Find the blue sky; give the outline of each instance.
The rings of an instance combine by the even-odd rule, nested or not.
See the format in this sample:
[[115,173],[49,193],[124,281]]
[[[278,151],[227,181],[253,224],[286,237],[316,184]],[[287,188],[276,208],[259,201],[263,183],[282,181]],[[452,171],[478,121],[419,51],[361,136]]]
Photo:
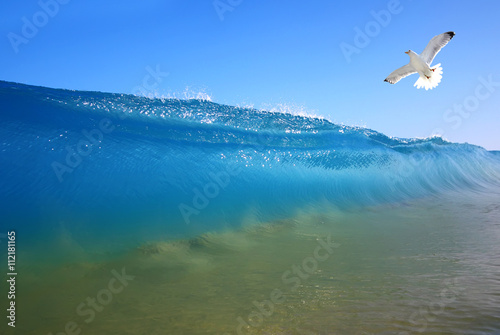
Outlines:
[[[190,0],[101,1],[89,0],[2,1],[0,8],[1,29],[0,50],[0,80],[60,88],[127,93],[137,91],[147,77],[155,93],[183,97],[184,91],[208,93],[215,102],[259,108],[298,111],[325,117],[337,123],[365,126],[391,136],[406,137],[427,137],[437,132],[452,141],[476,144],[491,150],[500,150],[500,119],[498,115],[500,103],[500,19],[500,1],[457,2],[453,1],[348,1]],[[451,30],[458,34],[437,56],[434,63],[441,62],[444,69],[443,80],[432,92],[412,87],[418,75],[407,77],[394,86],[382,81],[388,74],[409,61],[406,50],[421,52],[432,36]],[[159,69],[161,75],[155,82],[147,73]],[[346,55],[341,46],[356,47],[356,52]],[[367,34],[365,39],[356,35]]]

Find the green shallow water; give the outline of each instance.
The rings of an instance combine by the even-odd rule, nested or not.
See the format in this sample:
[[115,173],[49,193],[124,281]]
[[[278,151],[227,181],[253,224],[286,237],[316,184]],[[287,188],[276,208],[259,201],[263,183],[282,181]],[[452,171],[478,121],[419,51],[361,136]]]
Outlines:
[[2,334],[223,334],[496,334],[500,333],[500,193],[492,191],[487,193],[450,194],[401,204],[350,211],[315,212],[311,210],[298,213],[286,220],[250,225],[240,230],[206,234],[190,240],[152,242],[106,260],[87,259],[58,265],[39,262],[32,264],[25,258],[19,262],[16,330],[1,325]]

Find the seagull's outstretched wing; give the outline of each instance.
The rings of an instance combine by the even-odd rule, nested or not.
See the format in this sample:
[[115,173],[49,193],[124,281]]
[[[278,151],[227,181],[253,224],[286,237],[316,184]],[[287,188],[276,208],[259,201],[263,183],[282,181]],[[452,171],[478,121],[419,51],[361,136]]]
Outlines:
[[394,71],[383,81],[388,82],[391,84],[395,84],[403,78],[411,74],[416,73],[416,70],[409,64],[408,64],[399,68]]
[[436,36],[432,38],[420,56],[429,66],[432,61],[440,50],[455,36],[454,32],[450,31]]

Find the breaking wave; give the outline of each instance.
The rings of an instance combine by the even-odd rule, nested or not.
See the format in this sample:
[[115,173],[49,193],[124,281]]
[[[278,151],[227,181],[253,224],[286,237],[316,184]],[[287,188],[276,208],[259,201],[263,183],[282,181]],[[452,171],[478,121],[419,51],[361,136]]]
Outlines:
[[391,138],[370,129],[337,125],[325,119],[222,105],[206,100],[153,99],[128,95],[51,89],[5,82],[0,82],[0,134],[2,175],[0,179],[1,211],[5,221],[37,238],[57,239],[57,243],[100,244],[111,249],[155,238],[175,239],[289,217],[299,210],[351,209],[403,201],[451,191],[484,189],[500,181],[500,156],[473,145],[449,143],[440,138],[416,139]]

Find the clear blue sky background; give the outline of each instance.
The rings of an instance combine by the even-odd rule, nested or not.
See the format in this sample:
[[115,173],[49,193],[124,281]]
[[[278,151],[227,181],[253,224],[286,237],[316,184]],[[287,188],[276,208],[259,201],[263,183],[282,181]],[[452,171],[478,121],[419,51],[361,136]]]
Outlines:
[[[155,0],[135,1],[119,0],[72,0],[60,5],[55,15],[44,25],[41,4],[35,0],[18,1],[2,1],[0,8],[1,35],[0,42],[0,79],[29,84],[68,89],[130,93],[148,74],[146,67],[158,68],[170,74],[157,85],[157,93],[180,96],[187,89],[209,93],[213,101],[233,105],[251,105],[257,108],[282,108],[286,106],[348,125],[360,125],[397,137],[427,137],[437,131],[451,141],[477,144],[489,149],[500,149],[500,84],[489,91],[482,86],[480,78],[500,83],[500,1],[421,1],[399,0],[398,14],[391,14],[390,22],[377,31],[371,11],[387,10],[390,1],[364,1],[242,0],[221,0],[222,4],[233,2],[232,11],[225,11],[221,20],[211,0]],[[410,60],[403,52],[410,49],[420,53],[433,36],[451,30],[458,34],[436,57],[435,62],[441,62],[444,69],[443,82],[432,91],[418,90],[413,87],[417,74],[407,78],[393,86],[382,81],[388,74]],[[373,29],[369,42],[347,61],[340,48],[341,42],[355,46],[355,26],[364,31],[368,27]],[[17,54],[8,38],[10,32],[22,36],[23,17],[31,22],[35,19],[41,26],[36,34],[18,47]],[[453,106],[466,103],[471,112],[462,114]]]

